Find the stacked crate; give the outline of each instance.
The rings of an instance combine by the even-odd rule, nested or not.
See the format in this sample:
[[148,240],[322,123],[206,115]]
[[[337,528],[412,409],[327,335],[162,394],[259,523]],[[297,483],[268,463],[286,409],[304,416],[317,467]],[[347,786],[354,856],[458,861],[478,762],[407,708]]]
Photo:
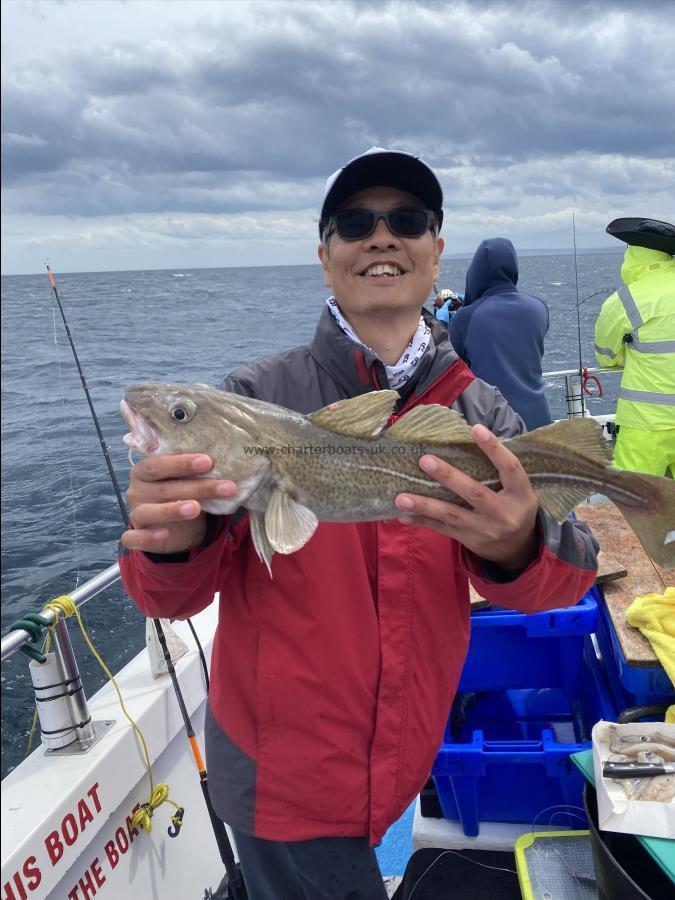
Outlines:
[[597,646],[604,662],[606,674],[614,701],[620,710],[634,707],[667,706],[675,703],[675,690],[663,666],[632,666],[628,664],[602,594],[598,591],[597,595],[598,607],[598,620],[595,632]]
[[[618,707],[603,667],[589,638],[598,624],[598,595],[594,588],[576,606],[529,615],[497,608],[472,613],[470,647],[442,745],[431,773],[443,816],[451,820],[459,820],[466,835],[478,835],[481,821],[545,824],[579,826],[582,803],[583,776],[569,759],[570,754],[589,748],[592,725],[600,719],[615,720]],[[571,807],[566,811],[550,811],[553,806]]]

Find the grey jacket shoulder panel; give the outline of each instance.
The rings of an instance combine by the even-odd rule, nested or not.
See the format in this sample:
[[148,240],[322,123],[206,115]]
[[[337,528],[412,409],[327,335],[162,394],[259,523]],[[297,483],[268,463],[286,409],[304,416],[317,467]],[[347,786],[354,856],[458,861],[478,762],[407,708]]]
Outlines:
[[509,405],[498,389],[476,377],[452,405],[453,408],[462,414],[469,424],[483,424],[487,427],[498,437],[502,438],[511,437],[525,433],[527,429],[523,420]]
[[[348,392],[317,364],[307,346],[287,353],[268,357],[237,369],[228,375],[218,387],[222,390],[240,394],[271,402],[306,415],[310,414],[330,404],[366,391]],[[371,384],[369,390],[375,389]]]
[[[333,402],[362,394],[387,385],[381,383],[384,367],[372,352],[355,344],[342,332],[326,308],[319,321],[315,336],[311,344],[259,359],[236,369],[220,383],[220,389],[268,401],[304,414],[309,414]],[[521,418],[509,407],[505,399],[497,389],[468,374],[460,395],[451,405],[471,424],[483,423],[499,437],[516,436],[526,430]],[[463,365],[447,339],[436,341],[433,330],[429,350],[420,364],[413,390],[414,394],[421,395],[442,379],[455,377],[449,370]],[[361,371],[355,362],[359,355],[363,358]],[[366,371],[373,377],[363,379]]]
[[308,346],[301,346],[284,352],[259,359],[236,369],[226,377],[220,385],[220,389],[264,400],[307,414],[315,411],[323,406],[340,399],[335,390],[331,390],[332,382],[324,378],[312,355]]

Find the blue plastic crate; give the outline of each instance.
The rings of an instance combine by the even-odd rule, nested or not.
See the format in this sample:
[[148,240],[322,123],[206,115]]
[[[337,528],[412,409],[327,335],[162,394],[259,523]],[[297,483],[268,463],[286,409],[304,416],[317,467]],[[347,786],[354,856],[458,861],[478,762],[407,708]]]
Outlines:
[[663,666],[640,667],[630,666],[627,662],[601,592],[596,588],[592,588],[597,597],[598,619],[595,633],[605,665],[611,688],[620,708],[657,704],[675,704],[675,690]]
[[591,747],[590,736],[593,724],[600,719],[615,720],[617,711],[601,666],[591,651],[581,653],[582,677],[580,694],[573,698],[560,688],[507,690],[461,695],[456,699],[445,740],[438,753],[432,773],[443,816],[461,822],[465,835],[478,835],[481,821],[546,824],[553,818],[555,824],[579,827],[580,810],[543,812],[555,805],[582,807],[583,776],[569,758],[571,754]]
[[569,696],[579,696],[580,690],[584,637],[595,630],[597,619],[597,601],[593,593],[589,592],[574,606],[529,615],[511,610],[496,608],[474,611],[471,616],[471,637],[466,661],[461,676],[458,691],[463,692],[520,688],[563,688]]

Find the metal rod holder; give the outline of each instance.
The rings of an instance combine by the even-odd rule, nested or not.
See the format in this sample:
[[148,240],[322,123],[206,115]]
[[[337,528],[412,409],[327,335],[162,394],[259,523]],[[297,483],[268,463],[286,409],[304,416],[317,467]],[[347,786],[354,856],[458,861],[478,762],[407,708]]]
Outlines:
[[87,702],[65,619],[60,617],[53,630],[54,644],[54,651],[65,683],[72,685],[67,694],[76,739],[82,748],[88,749],[95,737]]
[[66,622],[63,618],[59,618],[52,631],[53,650],[48,656],[51,660],[47,685],[41,676],[39,663],[31,663],[32,674],[41,729],[41,739],[48,753],[69,754],[86,753],[114,722],[92,722]]
[[565,396],[567,407],[568,418],[585,417],[585,405],[582,392],[581,382],[580,380],[577,394],[573,384],[574,377],[579,378],[578,372],[573,375],[568,373],[565,377]]

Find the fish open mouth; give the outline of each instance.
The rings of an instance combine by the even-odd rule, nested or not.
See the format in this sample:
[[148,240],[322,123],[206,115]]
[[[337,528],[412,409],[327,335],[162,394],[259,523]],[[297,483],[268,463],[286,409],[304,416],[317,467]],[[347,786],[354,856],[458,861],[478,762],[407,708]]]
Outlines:
[[123,398],[120,404],[120,411],[131,432],[124,435],[123,441],[131,450],[135,450],[141,453],[150,454],[156,452],[159,448],[159,436],[152,427],[147,424],[143,417],[133,410]]

